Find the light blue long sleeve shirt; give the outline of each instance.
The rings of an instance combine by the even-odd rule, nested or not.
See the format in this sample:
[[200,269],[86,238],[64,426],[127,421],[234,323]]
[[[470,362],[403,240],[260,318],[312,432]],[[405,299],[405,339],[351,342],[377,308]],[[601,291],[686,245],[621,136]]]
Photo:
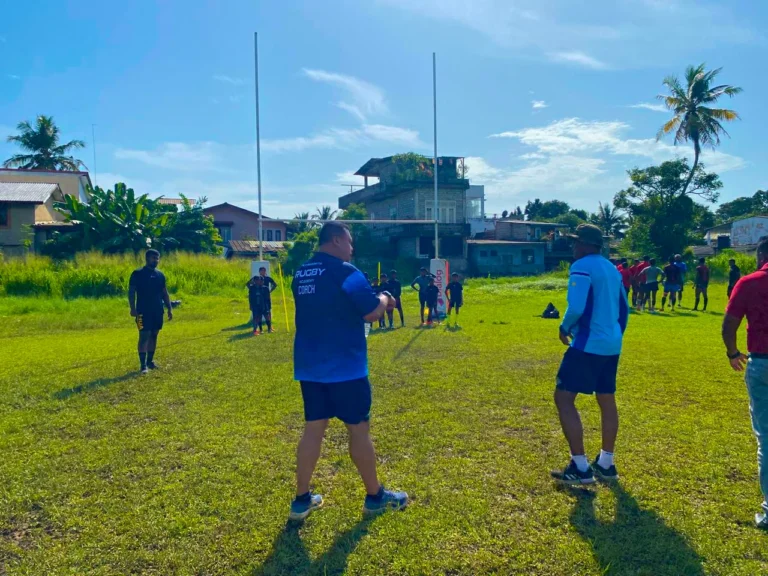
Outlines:
[[613,264],[600,255],[588,255],[571,264],[567,299],[569,303],[561,325],[562,331],[573,336],[571,346],[588,353],[607,356],[621,354],[623,335],[627,325],[629,309],[626,292],[622,284],[621,276]]

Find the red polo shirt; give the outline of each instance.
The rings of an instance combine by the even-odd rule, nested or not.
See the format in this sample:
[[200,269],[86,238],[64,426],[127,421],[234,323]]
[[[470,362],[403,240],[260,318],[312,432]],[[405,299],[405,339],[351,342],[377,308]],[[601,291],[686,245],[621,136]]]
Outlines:
[[622,282],[625,288],[629,288],[631,285],[631,273],[629,268],[625,268],[622,264],[618,268],[622,278]]
[[747,320],[747,348],[750,353],[761,354],[768,354],[768,263],[759,270],[740,279],[735,286],[726,309],[726,314],[741,319],[746,316]]

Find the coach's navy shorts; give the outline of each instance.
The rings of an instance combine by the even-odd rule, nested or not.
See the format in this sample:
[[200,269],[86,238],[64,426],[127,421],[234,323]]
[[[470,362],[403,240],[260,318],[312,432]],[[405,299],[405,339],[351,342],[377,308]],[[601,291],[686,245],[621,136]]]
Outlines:
[[367,377],[349,381],[330,383],[323,383],[304,381],[300,381],[304,407],[305,421],[312,421],[336,418],[347,424],[355,425],[369,420],[372,401],[371,385]]
[[587,353],[572,347],[566,351],[557,375],[556,385],[558,389],[577,394],[614,394],[616,390],[616,381],[619,359],[619,355],[607,356]]

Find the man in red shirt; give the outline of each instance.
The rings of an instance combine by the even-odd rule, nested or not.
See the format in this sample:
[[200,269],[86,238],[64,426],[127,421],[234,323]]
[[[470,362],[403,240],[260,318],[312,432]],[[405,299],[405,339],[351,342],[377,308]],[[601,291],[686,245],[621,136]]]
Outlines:
[[631,274],[627,258],[622,258],[617,268],[621,275],[622,279],[622,284],[626,292],[628,298],[629,298],[631,285]]
[[645,281],[643,271],[650,266],[650,256],[647,255],[643,256],[643,261],[636,265],[635,280],[633,284],[633,303],[636,299],[635,305],[639,310],[642,305],[645,298],[644,285]]
[[636,307],[639,293],[639,287],[638,268],[641,264],[638,259],[633,259],[633,265],[629,268],[630,276],[630,280],[632,288],[632,306]]
[[704,303],[702,311],[706,311],[708,303],[708,285],[710,277],[710,271],[706,264],[706,260],[703,257],[699,259],[699,265],[696,269],[695,290],[695,305],[693,309],[694,311],[698,310],[698,306],[700,301],[700,297],[703,296],[703,301]]
[[[755,522],[759,528],[768,529],[768,442],[766,438],[768,434],[768,237],[762,237],[757,248],[757,271],[742,278],[736,283],[727,306],[722,328],[722,336],[731,366],[736,371],[742,371],[746,368],[745,379],[750,400],[750,412],[758,446],[758,466],[760,485],[764,497],[763,512],[755,515]],[[737,346],[737,333],[742,320],[746,315],[747,321],[747,347],[749,357],[740,352]]]

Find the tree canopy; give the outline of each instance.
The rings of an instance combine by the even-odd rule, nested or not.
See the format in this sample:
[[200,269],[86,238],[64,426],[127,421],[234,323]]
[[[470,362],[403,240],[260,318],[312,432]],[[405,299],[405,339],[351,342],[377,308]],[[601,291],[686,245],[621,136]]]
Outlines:
[[20,134],[8,136],[7,141],[16,144],[28,153],[14,155],[3,162],[4,168],[19,168],[29,170],[51,170],[76,171],[85,167],[82,161],[73,157],[69,152],[86,147],[82,140],[72,140],[64,144],[60,144],[60,132],[58,127],[51,116],[40,115],[36,119],[34,127],[27,121],[20,122],[16,127]]

